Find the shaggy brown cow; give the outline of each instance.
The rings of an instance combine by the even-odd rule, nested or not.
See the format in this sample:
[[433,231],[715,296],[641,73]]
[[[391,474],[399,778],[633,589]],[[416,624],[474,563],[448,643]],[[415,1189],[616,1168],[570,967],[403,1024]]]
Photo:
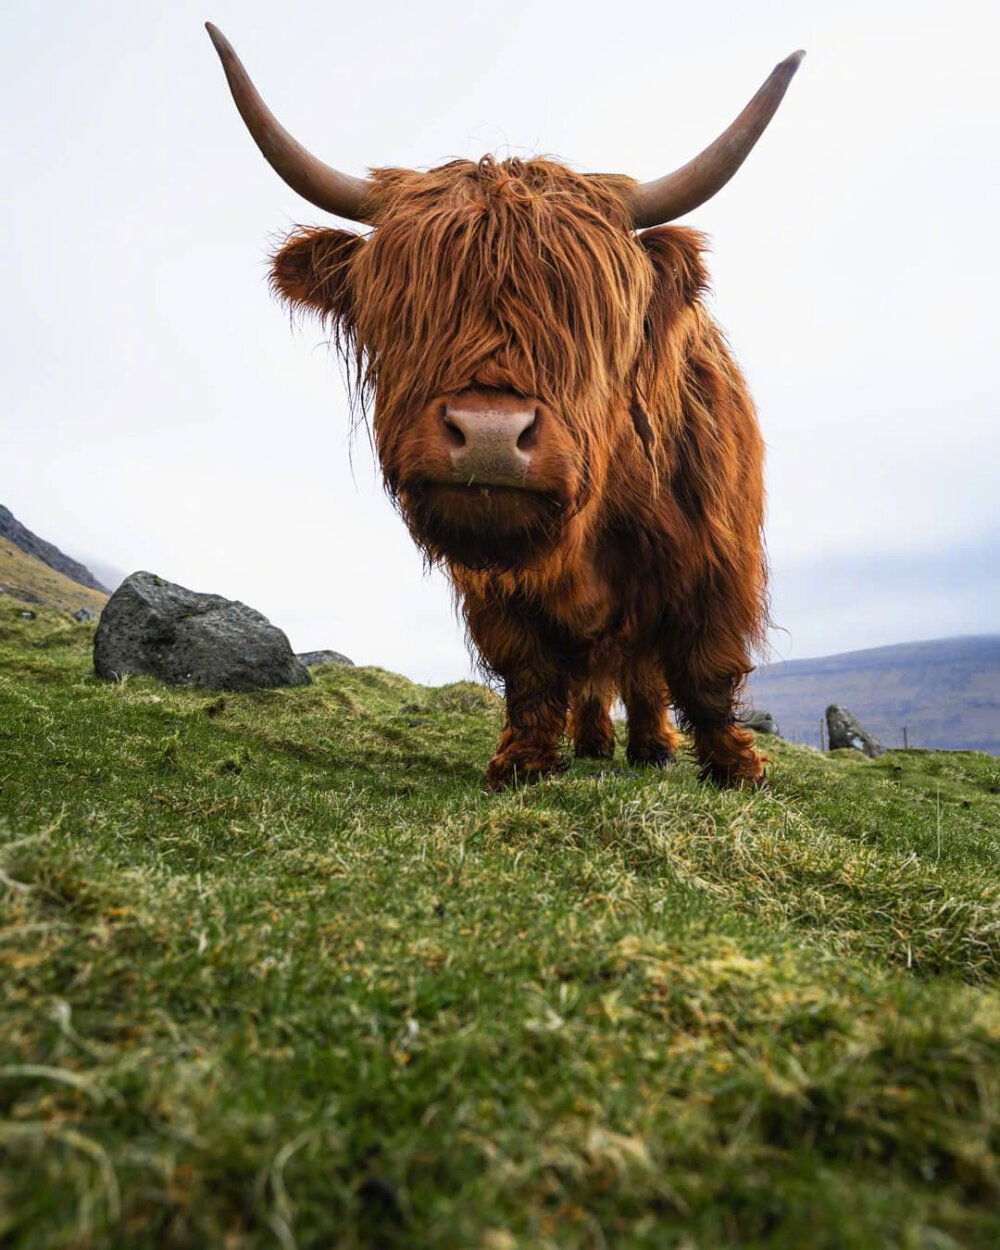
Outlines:
[[704,202],[733,175],[773,115],[803,54],[782,62],[733,125],[692,163],[643,186],[623,176],[578,174],[549,159],[456,161],[428,172],[377,168],[366,181],[342,174],[308,154],[270,115],[224,36],[208,25],[239,110],[264,155],[287,183],[319,207],[375,227],[368,236],[327,228],[299,228],[273,256],[272,286],[293,308],[314,311],[331,326],[365,410],[373,403],[375,441],[386,484],[419,547],[449,572],[475,646],[506,689],[507,721],[487,774],[491,787],[538,777],[561,767],[560,741],[567,728],[579,757],[611,758],[615,746],[609,707],[619,692],[628,716],[628,759],[637,764],[671,761],[680,741],[667,709],[675,704],[705,776],[727,784],[759,783],[764,769],[751,734],[736,723],[737,698],[766,624],[761,438],[744,381],[705,305],[704,238],[691,230],[661,224]]

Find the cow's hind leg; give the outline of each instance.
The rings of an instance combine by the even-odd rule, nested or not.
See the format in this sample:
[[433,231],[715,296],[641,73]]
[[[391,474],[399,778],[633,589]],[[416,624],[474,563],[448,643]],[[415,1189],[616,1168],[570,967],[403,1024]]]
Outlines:
[[623,669],[621,680],[622,694],[626,709],[628,726],[628,740],[627,755],[630,763],[661,766],[673,762],[680,740],[679,735],[669,715],[670,693],[661,665],[651,657],[638,657],[629,661]]
[[577,758],[610,759],[614,756],[615,742],[614,728],[610,716],[610,706],[615,692],[614,683],[610,677],[595,677],[582,682],[574,689],[568,725],[568,732],[574,743],[574,752]]

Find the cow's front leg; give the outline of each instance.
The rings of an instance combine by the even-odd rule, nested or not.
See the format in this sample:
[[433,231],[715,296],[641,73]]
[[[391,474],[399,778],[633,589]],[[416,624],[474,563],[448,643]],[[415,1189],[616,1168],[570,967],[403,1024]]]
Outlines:
[[710,656],[705,655],[700,664],[677,665],[671,679],[671,689],[677,702],[682,726],[691,733],[702,778],[726,786],[757,786],[763,782],[767,757],[756,751],[754,735],[737,723],[736,709],[745,674],[750,666],[748,660],[741,661],[738,668],[726,670],[713,664]]
[[566,723],[570,692],[573,682],[579,679],[580,659],[566,633],[545,617],[536,603],[516,595],[498,593],[475,574],[452,571],[456,586],[463,597],[463,611],[471,637],[487,667],[504,682],[507,714],[503,731],[487,770],[487,785],[494,791],[507,785],[536,780],[565,766],[560,749]]
[[566,766],[559,746],[565,728],[569,696],[569,682],[566,675],[555,670],[539,671],[519,670],[505,675],[507,719],[494,755],[487,769],[487,782],[490,789],[496,791],[508,786],[534,781]]

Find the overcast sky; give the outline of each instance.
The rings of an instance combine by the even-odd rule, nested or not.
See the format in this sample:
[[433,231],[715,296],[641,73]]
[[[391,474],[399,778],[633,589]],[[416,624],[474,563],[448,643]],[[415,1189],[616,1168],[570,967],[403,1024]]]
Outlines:
[[466,677],[470,667],[444,578],[429,575],[384,496],[365,439],[351,443],[343,382],[318,326],[292,327],[265,287],[268,246],[295,223],[325,220],[268,169],[239,121],[202,21],[213,19],[231,39],[271,107],[306,147],[352,174],[383,163],[427,167],[460,155],[554,153],[577,167],[654,178],[689,159],[730,122],[777,61],[801,46],[809,52],[773,123],[733,183],[685,221],[711,234],[715,310],[751,383],[767,443],[775,655],[796,658],[919,638],[1000,631],[1000,371],[997,366],[1000,278],[1000,91],[995,56],[1000,19],[996,1],[840,0],[591,3],[447,0],[345,6],[304,0],[184,0],[37,4],[6,0],[0,20],[6,179],[2,208],[4,401],[0,410],[0,500],[25,524],[69,553],[243,599],[285,629],[296,649],[330,647],[428,682]]

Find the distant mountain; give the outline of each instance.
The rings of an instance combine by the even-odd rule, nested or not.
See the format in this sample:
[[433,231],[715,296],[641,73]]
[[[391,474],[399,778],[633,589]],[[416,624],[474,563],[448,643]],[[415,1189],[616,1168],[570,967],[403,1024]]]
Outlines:
[[910,747],[978,750],[1000,756],[1000,634],[915,642],[762,666],[750,676],[747,693],[754,707],[773,713],[784,738],[819,746],[819,725],[828,703],[843,703],[869,731],[890,747],[902,747],[904,727]]
[[107,595],[107,590],[83,564],[67,556],[52,544],[40,538],[21,524],[7,508],[0,504],[0,539],[6,539],[26,553],[72,581]]

